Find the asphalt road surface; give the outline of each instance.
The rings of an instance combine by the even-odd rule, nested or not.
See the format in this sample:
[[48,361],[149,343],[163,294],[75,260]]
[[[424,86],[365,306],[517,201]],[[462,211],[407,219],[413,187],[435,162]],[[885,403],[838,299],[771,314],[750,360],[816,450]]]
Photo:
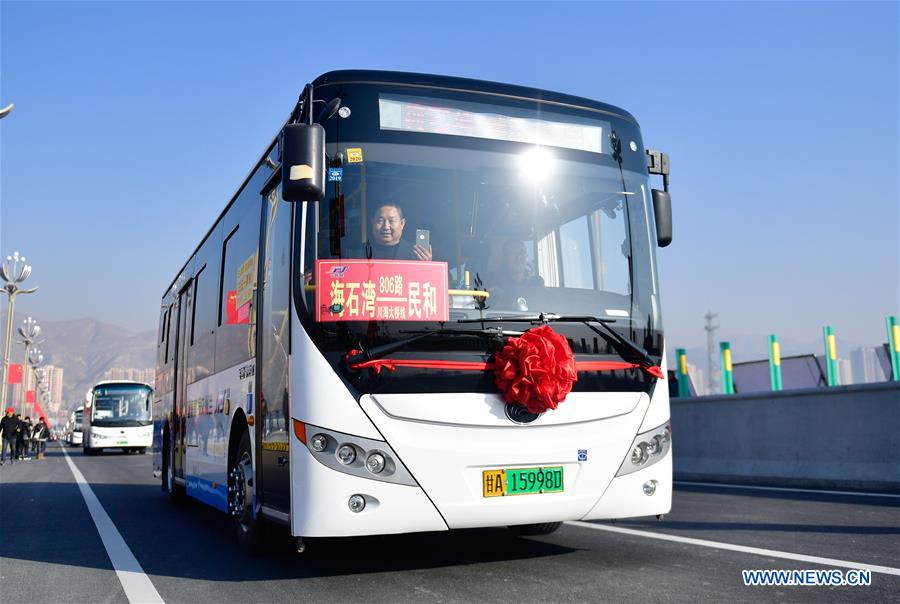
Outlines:
[[[0,602],[121,602],[149,600],[176,602],[400,601],[447,602],[490,601],[649,601],[657,602],[733,601],[897,601],[900,585],[900,497],[732,488],[677,484],[672,513],[663,520],[639,519],[609,523],[568,523],[548,537],[515,537],[503,528],[367,538],[312,540],[305,554],[294,553],[289,538],[276,543],[273,553],[253,558],[239,550],[225,515],[192,501],[176,507],[168,502],[151,473],[150,457],[109,452],[100,457],[83,457],[79,448],[67,448],[75,473],[58,446],[51,446],[44,461],[33,460],[0,467]],[[854,568],[873,569],[869,586],[744,586],[742,569],[837,569],[845,573]],[[97,498],[85,497],[74,475],[81,474]]]

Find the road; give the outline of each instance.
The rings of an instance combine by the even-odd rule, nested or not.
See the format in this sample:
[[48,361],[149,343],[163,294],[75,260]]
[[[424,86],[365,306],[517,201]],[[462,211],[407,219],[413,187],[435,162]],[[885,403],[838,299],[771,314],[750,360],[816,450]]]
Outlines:
[[[124,455],[114,451],[98,457],[83,457],[79,448],[67,452],[119,533],[162,600],[176,602],[397,601],[652,601],[656,602],[733,601],[886,601],[896,599],[900,586],[900,497],[886,497],[676,485],[672,513],[663,520],[639,519],[609,523],[568,523],[551,536],[515,537],[502,528],[368,538],[313,540],[303,555],[293,552],[288,538],[278,543],[273,553],[253,558],[237,548],[227,517],[198,503],[170,504],[151,475],[150,456]],[[129,602],[128,598],[61,448],[53,445],[43,461],[33,460],[0,467],[0,598],[1,602]],[[892,569],[896,572],[873,572],[871,586],[744,587],[741,569],[849,569],[796,558],[805,555]],[[744,552],[725,548],[733,545],[752,548]]]

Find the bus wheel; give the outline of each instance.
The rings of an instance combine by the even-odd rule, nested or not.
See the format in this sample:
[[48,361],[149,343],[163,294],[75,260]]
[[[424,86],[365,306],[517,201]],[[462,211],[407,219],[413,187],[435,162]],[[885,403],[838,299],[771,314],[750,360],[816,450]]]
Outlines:
[[184,488],[174,483],[174,469],[171,462],[173,454],[171,440],[169,436],[168,430],[165,431],[163,441],[163,453],[161,478],[162,482],[162,490],[167,493],[169,501],[174,504],[180,503],[184,497]]
[[140,447],[135,450],[138,455],[142,455],[146,454],[146,447]]
[[552,533],[559,529],[562,523],[560,522],[550,522],[546,523],[542,523],[519,525],[509,526],[508,529],[515,535],[525,536],[544,535]]
[[249,433],[244,431],[231,461],[228,478],[229,512],[233,518],[238,541],[241,546],[248,551],[255,553],[260,551],[264,540],[262,535],[264,528],[262,519],[256,517],[254,512],[255,492],[252,456]]

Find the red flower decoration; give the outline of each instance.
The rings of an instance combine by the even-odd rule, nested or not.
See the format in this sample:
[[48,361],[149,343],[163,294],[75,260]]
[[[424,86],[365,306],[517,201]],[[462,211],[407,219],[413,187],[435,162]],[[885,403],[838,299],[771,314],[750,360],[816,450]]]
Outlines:
[[502,350],[495,354],[495,383],[501,391],[507,404],[521,403],[532,413],[541,413],[548,409],[555,409],[566,398],[577,378],[574,355],[566,339],[548,326],[544,325],[528,331],[520,337],[511,337]]

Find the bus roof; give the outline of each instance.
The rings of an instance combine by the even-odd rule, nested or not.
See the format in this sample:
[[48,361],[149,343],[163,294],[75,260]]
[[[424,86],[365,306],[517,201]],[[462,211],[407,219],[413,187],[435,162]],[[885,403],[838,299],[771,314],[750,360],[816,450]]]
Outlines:
[[364,70],[338,70],[322,74],[312,82],[314,87],[336,84],[363,83],[375,83],[481,93],[514,98],[532,100],[574,107],[591,109],[615,115],[637,124],[637,120],[628,112],[618,107],[590,99],[556,92],[548,90],[489,81],[440,75],[392,71]]
[[126,380],[103,380],[96,383],[92,388],[92,390],[96,388],[101,386],[118,385],[135,385],[146,386],[147,388],[151,388],[149,384],[142,382],[130,380]]
[[[336,70],[322,74],[312,81],[314,88],[328,85],[358,83],[375,83],[491,94],[510,98],[527,99],[571,107],[583,108],[617,116],[637,124],[637,120],[628,112],[616,106],[585,98],[541,89],[482,80],[439,75],[408,72],[373,70]],[[266,147],[259,159],[252,166],[223,209],[210,226],[173,278],[162,294],[163,301],[173,291],[174,287],[190,261],[205,242],[221,219],[227,212],[260,163],[265,160],[270,149],[277,139],[278,132],[275,137]]]

